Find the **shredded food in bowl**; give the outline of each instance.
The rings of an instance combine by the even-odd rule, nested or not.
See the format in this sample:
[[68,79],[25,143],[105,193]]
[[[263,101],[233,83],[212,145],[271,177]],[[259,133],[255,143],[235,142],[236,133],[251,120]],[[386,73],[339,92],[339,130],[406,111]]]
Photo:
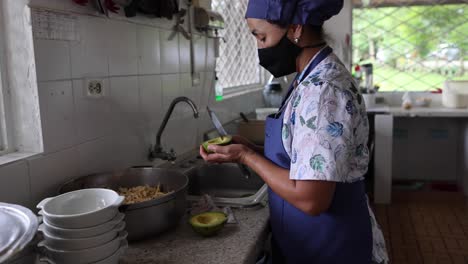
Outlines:
[[163,192],[159,183],[156,187],[151,187],[147,185],[143,186],[139,186],[128,188],[119,188],[118,194],[122,195],[125,197],[124,204],[133,204],[155,199],[168,194],[173,192],[172,191],[168,192]]

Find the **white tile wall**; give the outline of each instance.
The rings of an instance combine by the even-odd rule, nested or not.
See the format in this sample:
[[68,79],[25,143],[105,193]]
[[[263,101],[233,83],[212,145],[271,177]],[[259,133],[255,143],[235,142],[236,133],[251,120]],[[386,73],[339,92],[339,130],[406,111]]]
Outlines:
[[145,26],[138,26],[137,32],[138,58],[138,73],[146,75],[147,74],[159,74],[161,71],[160,41],[160,34],[158,29],[153,27]]
[[31,199],[30,194],[30,185],[28,171],[28,163],[23,161],[5,166],[0,168],[0,202],[4,202],[11,203],[20,204],[24,206],[30,206]]
[[[75,121],[77,132],[77,142],[81,143],[107,135],[112,131],[112,105],[109,97],[106,97],[98,99],[87,98],[84,93],[85,83],[82,79],[73,81],[73,89],[75,113]],[[103,78],[104,87],[110,88],[109,80],[105,78]]]
[[194,48],[194,62],[195,72],[205,72],[206,68],[207,43],[207,38],[204,36],[194,34],[193,36]]
[[109,55],[107,33],[107,19],[83,16],[79,18],[80,40],[78,41],[70,42],[71,50],[71,60],[72,78],[78,78],[109,76]]
[[[161,76],[162,82],[162,92],[163,98],[162,96],[163,104],[163,113],[166,113],[172,101],[177,97],[183,95],[183,92],[180,85],[180,75],[178,74],[169,74],[167,75],[163,75]],[[174,110],[173,117],[177,117],[183,114],[182,108],[178,104]]]
[[142,120],[147,127],[155,129],[157,124],[158,126],[163,117],[162,83],[161,80],[162,79],[160,75],[149,75],[145,76],[139,76],[140,100],[140,111],[142,116]]
[[191,72],[190,55],[190,40],[186,39],[182,34],[178,34],[179,42],[179,68],[180,66],[179,71],[181,73],[186,73]]
[[173,35],[175,33],[170,31],[164,30],[160,30],[161,52],[161,63],[162,67],[161,69],[161,73],[166,74],[170,74],[170,73],[174,74],[179,72],[179,46],[178,42],[179,42],[178,34]]
[[[184,103],[177,105],[165,131],[162,140],[166,149],[173,148],[180,154],[197,146],[204,131],[213,128],[204,110],[208,104],[216,106],[225,118],[239,111],[250,112],[261,95],[251,94],[220,103],[213,100],[214,62],[213,40],[194,35],[195,70],[199,75],[200,83],[193,86],[190,65],[190,42],[178,33],[170,40],[172,33],[165,24],[165,29],[120,20],[78,15],[80,41],[63,41],[35,39],[35,56],[40,87],[40,103],[46,152],[40,157],[0,168],[0,201],[16,202],[30,206],[47,196],[54,195],[60,185],[72,177],[148,163],[146,157],[149,146],[153,143],[158,128],[172,100],[179,96],[186,96],[195,101],[202,116],[195,121],[191,108]],[[84,88],[87,78],[102,78],[106,94],[103,98],[95,99],[86,97]],[[6,186],[15,186],[15,192]]]
[[74,103],[72,87],[72,81],[56,81],[54,82],[42,82],[38,85],[41,110],[44,145],[45,152],[53,152],[75,145],[77,136],[75,125]]
[[107,38],[108,45],[109,59],[109,72],[111,76],[128,75],[136,75],[138,70],[137,40],[136,24],[119,21],[110,20],[106,23],[107,27],[107,34],[103,36]]
[[206,72],[214,72],[215,70],[216,65],[215,50],[215,40],[211,38],[208,38],[207,41],[207,45],[206,64]]
[[70,79],[71,75],[70,52],[70,43],[65,41],[50,40],[36,39],[34,46],[35,50],[36,66],[37,77],[38,81],[44,81],[57,80]]
[[86,175],[98,172],[109,171],[113,169],[116,164],[116,147],[113,143],[113,136],[107,136],[109,137],[104,137],[78,145],[77,148],[78,153],[79,175]]
[[79,175],[77,150],[74,148],[73,148],[29,160],[29,173],[31,184],[31,194],[33,206],[34,206],[45,197],[56,195],[60,186],[65,182],[78,176]]

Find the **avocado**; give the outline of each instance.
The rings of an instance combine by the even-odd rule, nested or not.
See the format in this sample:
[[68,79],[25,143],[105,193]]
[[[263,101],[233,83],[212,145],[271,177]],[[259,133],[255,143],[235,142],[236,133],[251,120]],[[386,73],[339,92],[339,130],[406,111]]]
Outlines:
[[201,144],[207,153],[212,153],[212,152],[208,150],[208,146],[211,145],[218,145],[223,146],[231,144],[232,138],[231,136],[223,136],[221,137],[215,138],[207,141]]
[[206,212],[199,214],[195,215],[190,218],[189,222],[192,227],[194,231],[203,236],[207,237],[212,236],[218,233],[218,231],[222,229],[227,220],[226,214],[219,212]]

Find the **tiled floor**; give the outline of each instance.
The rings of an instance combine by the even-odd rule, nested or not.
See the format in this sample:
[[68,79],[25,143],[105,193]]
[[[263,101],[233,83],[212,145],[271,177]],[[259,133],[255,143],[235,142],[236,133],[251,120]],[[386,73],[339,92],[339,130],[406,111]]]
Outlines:
[[434,263],[453,264],[468,264],[468,205],[463,195],[454,193],[430,192],[393,193],[393,203],[387,206],[375,205],[374,209],[387,241],[387,248],[393,264],[410,263],[419,263],[430,264]]

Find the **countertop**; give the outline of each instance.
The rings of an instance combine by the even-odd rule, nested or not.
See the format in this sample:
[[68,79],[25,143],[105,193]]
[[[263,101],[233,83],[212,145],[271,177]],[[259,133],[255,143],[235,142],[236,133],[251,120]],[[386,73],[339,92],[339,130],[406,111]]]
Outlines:
[[442,107],[443,106],[423,107],[414,107],[408,110],[406,110],[401,107],[395,106],[377,105],[372,107],[368,107],[367,112],[372,113],[390,114],[394,116],[401,117],[468,117],[468,109],[466,108],[455,109]]
[[156,238],[130,244],[130,246],[122,258],[120,263],[129,264],[137,263],[142,264],[146,263],[167,264],[216,264],[220,263],[227,264],[255,263],[257,255],[262,249],[267,236],[267,230],[269,215],[269,211],[267,207],[259,207],[250,209],[233,209],[234,214],[238,222],[237,224],[227,224],[216,237],[204,238],[195,233],[191,228],[187,222],[187,217],[184,218],[175,230],[169,231]]

